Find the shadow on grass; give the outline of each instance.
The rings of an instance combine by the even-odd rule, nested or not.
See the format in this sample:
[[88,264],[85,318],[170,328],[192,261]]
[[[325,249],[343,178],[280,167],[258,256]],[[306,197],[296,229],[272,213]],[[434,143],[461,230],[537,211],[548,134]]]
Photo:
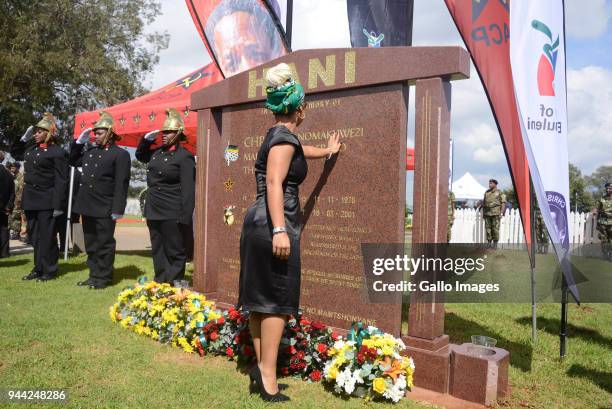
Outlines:
[[113,285],[121,283],[126,280],[129,284],[133,284],[139,276],[145,275],[152,276],[152,274],[149,274],[141,269],[137,266],[133,264],[128,265],[120,267],[114,270],[113,281]]
[[118,255],[139,256],[147,257],[151,257],[151,251],[150,249],[148,250],[126,250],[116,251],[117,256]]
[[527,342],[523,343],[512,341],[504,337],[502,334],[493,332],[490,328],[482,326],[476,322],[467,320],[451,312],[447,312],[445,318],[445,331],[453,342],[470,342],[471,335],[485,335],[497,339],[497,347],[508,350],[510,354],[510,365],[519,369],[528,373],[531,369],[533,356],[533,349],[531,344]]
[[567,371],[567,376],[581,378],[589,380],[593,383],[607,392],[612,394],[612,373],[594,370],[577,364],[573,364]]
[[20,260],[12,259],[8,259],[4,260],[4,258],[0,263],[0,268],[5,268],[21,266],[22,265],[27,264],[31,261],[28,259],[18,259]]
[[[579,337],[588,342],[595,342],[608,349],[612,349],[612,338],[604,336],[597,331],[590,328],[583,327],[568,323],[568,337]],[[552,335],[558,335],[560,327],[560,320],[547,318],[538,317],[537,322],[537,326],[538,330],[543,330]],[[516,322],[522,325],[531,326],[531,317],[523,317],[516,319]]]
[[88,268],[85,259],[81,262],[77,263],[73,262],[69,262],[61,263],[62,260],[60,260],[60,264],[58,272],[58,277],[63,276],[69,273],[77,272],[88,271]]

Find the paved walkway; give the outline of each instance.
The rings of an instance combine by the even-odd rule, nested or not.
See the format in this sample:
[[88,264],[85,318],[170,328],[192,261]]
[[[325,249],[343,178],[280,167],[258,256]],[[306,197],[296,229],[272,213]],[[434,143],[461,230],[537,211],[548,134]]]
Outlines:
[[[151,248],[149,232],[147,227],[126,227],[118,226],[115,231],[115,238],[117,242],[117,246],[116,249],[120,251],[143,250],[150,250]],[[10,240],[10,250],[12,255],[27,253],[33,251],[32,246],[23,243],[17,240]],[[63,253],[59,256],[63,259]]]

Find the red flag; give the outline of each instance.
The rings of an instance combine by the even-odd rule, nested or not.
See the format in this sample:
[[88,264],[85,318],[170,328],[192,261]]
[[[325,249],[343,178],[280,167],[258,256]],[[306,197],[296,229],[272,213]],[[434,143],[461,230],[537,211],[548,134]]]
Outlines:
[[123,139],[118,143],[122,146],[136,147],[140,139],[145,133],[156,129],[160,129],[166,117],[166,108],[176,108],[183,115],[185,126],[185,134],[188,139],[185,147],[195,154],[197,123],[197,116],[189,111],[191,93],[222,80],[222,77],[214,64],[209,64],[157,90],[121,104],[95,111],[85,112],[76,115],[74,137],[78,137],[83,129],[90,127],[99,117],[99,112],[103,110],[111,114],[115,121],[115,132]]
[[531,236],[529,171],[514,95],[514,89],[510,62],[509,41],[509,0],[444,0],[468,49],[482,82],[494,115],[509,166],[519,205],[526,241],[530,250]]
[[282,26],[276,12],[272,11],[268,2],[261,0],[245,0],[232,2],[225,0],[185,0],[198,31],[208,50],[211,57],[225,78],[267,62],[284,55],[288,52],[288,47]]

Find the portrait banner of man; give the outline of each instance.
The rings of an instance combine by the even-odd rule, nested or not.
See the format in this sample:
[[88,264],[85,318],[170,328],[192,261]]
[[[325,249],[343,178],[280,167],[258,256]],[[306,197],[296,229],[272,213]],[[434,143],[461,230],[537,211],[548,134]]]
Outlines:
[[194,22],[210,54],[225,78],[239,73],[286,54],[289,50],[287,43],[281,18],[286,12],[286,0],[185,0]]

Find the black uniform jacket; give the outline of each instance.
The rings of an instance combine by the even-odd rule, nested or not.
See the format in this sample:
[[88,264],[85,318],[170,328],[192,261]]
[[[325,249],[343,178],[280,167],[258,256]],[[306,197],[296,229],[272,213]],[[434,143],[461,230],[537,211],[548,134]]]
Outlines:
[[108,217],[113,213],[123,215],[125,210],[130,177],[131,163],[129,152],[113,144],[103,147],[95,147],[85,150],[84,145],[73,142],[71,146],[70,157],[70,165],[83,168],[77,196],[74,206],[73,212],[86,216],[99,218]]
[[24,184],[22,196],[22,210],[65,210],[67,205],[68,187],[68,163],[66,150],[55,144],[34,144],[18,141],[12,146],[11,155],[18,161],[24,160]]
[[4,166],[0,164],[0,212],[4,212],[6,208],[7,209],[14,209],[15,190],[15,186],[13,176]]
[[176,220],[182,224],[191,225],[195,202],[195,162],[193,154],[178,144],[173,148],[159,148],[154,150],[150,149],[153,143],[142,138],[136,152],[136,158],[143,163],[148,163],[147,174],[148,189],[146,195],[144,215],[147,220]]

